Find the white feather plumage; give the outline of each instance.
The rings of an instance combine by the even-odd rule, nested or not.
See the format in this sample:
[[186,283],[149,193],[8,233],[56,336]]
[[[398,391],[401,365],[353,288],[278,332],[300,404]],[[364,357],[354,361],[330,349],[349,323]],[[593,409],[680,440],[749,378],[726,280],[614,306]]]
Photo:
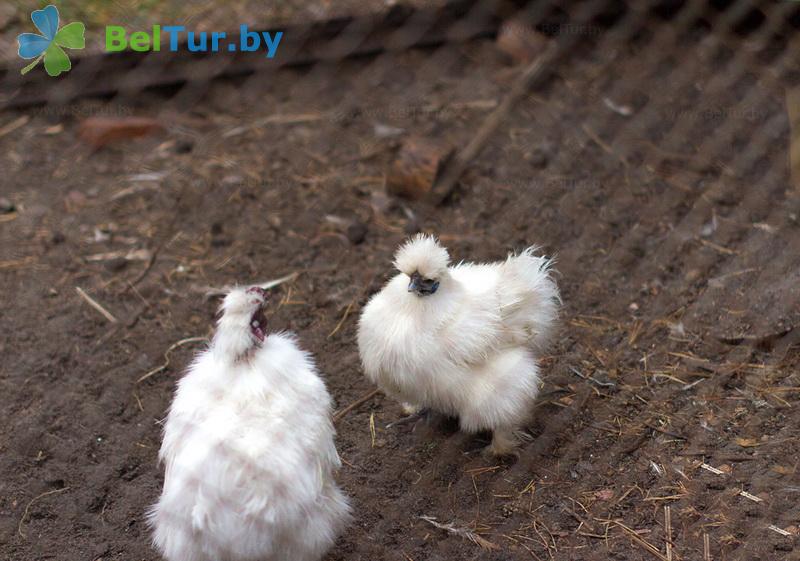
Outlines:
[[[535,248],[530,248],[501,262],[486,264],[464,263],[448,268],[449,256],[433,237],[419,235],[399,248],[395,263],[401,272],[370,300],[359,321],[358,337],[359,351],[366,375],[384,391],[411,409],[425,407],[459,417],[462,429],[469,432],[490,429],[495,433],[489,452],[500,455],[511,452],[516,442],[514,432],[526,423],[539,390],[539,370],[535,356],[547,348],[555,329],[560,302],[559,292],[551,274],[552,260],[534,255]],[[409,292],[410,275],[416,272],[440,283],[436,292],[422,297]]]
[[263,305],[263,295],[239,289],[233,289],[224,302],[218,328],[209,348],[197,357],[179,384],[164,427],[164,438],[159,458],[166,464],[164,488],[160,499],[149,514],[155,544],[168,561],[318,561],[333,543],[349,517],[349,504],[332,477],[341,464],[333,442],[334,430],[330,419],[331,399],[308,353],[300,350],[293,335],[273,334],[260,339],[251,332],[253,313]]
[[428,278],[436,278],[445,273],[449,264],[449,253],[433,237],[417,235],[399,248],[396,254],[394,264],[399,271],[409,276],[415,271]]

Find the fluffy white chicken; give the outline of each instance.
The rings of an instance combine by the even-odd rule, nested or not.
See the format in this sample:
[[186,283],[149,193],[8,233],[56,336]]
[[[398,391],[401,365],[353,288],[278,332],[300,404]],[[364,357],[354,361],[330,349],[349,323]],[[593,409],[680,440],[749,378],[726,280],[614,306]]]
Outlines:
[[491,429],[494,437],[486,452],[498,456],[513,453],[518,441],[518,431],[527,421],[539,389],[539,370],[535,355],[545,350],[554,332],[560,303],[558,288],[551,276],[552,260],[534,255],[535,248],[530,248],[501,262],[486,264],[463,263],[450,268],[448,252],[432,237],[418,234],[397,250],[394,264],[400,272],[368,303],[359,321],[358,342],[360,355],[366,375],[387,394],[401,402],[407,413],[427,408],[459,417],[461,429],[470,432]]
[[332,478],[340,463],[333,441],[334,431],[330,417],[331,399],[310,355],[299,349],[293,336],[281,333],[267,335],[264,311],[267,294],[262,288],[235,288],[224,298],[218,327],[209,348],[198,356],[180,381],[165,424],[160,458],[166,465],[163,493],[149,514],[156,546],[168,561],[317,561],[326,553],[349,518],[349,503]]

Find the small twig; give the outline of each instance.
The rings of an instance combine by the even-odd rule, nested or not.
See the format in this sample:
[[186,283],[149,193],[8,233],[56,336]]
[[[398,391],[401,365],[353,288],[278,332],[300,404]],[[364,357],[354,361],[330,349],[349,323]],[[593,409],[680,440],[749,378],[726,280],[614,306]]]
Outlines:
[[581,378],[592,382],[600,386],[605,387],[615,387],[617,383],[611,382],[603,382],[591,376],[582,374],[579,370],[571,366],[567,366],[573,373]]
[[[134,279],[130,281],[124,292],[127,293],[128,290],[136,286],[147,277],[154,266],[162,250],[170,243],[176,239],[177,234],[169,236],[165,236],[155,248],[152,252],[144,268]],[[183,198],[188,184],[188,182],[181,186],[173,204],[171,215],[172,217],[166,227],[164,232],[171,234],[175,227],[178,217],[181,213],[176,211]]]
[[26,506],[24,510],[23,515],[18,525],[18,532],[21,537],[26,538],[25,532],[23,534],[22,528],[29,514],[29,510],[33,503],[39,499],[44,497],[50,495],[63,492],[70,489],[70,487],[63,487],[63,488],[51,490],[40,494],[33,498]]
[[724,472],[708,464],[704,463],[702,463],[699,467],[717,475],[724,475]]
[[76,288],[77,293],[93,308],[106,318],[110,322],[115,324],[119,323],[119,320],[101,305],[87,294],[84,290],[77,286]]
[[800,142],[797,141],[800,136],[800,130],[797,128],[800,123],[800,89],[794,87],[792,88],[786,88],[786,106],[789,119],[790,129],[788,157],[789,163],[790,178],[796,189],[800,189]]
[[351,411],[357,407],[368,401],[380,392],[380,390],[376,388],[344,408],[334,413],[333,418],[333,422],[335,423],[339,421],[347,415]]
[[438,528],[466,539],[484,549],[493,550],[501,549],[498,545],[482,537],[478,534],[466,528],[458,527],[453,524],[444,524],[437,522],[435,517],[425,516],[420,516],[419,518]]
[[510,536],[505,534],[501,534],[501,536],[511,541],[525,549],[532,557],[538,561],[541,561],[541,558],[530,548],[526,545],[520,541]]
[[736,336],[732,336],[720,335],[715,338],[726,344],[733,345],[737,345],[746,344],[756,348],[770,347],[778,340],[790,333],[794,329],[793,325],[779,329],[773,332],[762,335],[758,335],[744,334]]
[[711,561],[710,546],[710,539],[709,534],[705,533],[703,534],[704,548],[704,561]]
[[[517,77],[506,96],[498,106],[488,115],[467,145],[453,156],[446,164],[429,195],[430,202],[437,206],[446,200],[457,184],[466,169],[485,147],[490,139],[520,100],[524,98],[530,90],[548,76],[554,63],[561,59],[578,41],[576,36],[566,35],[555,42],[551,43],[541,55],[531,62]],[[581,17],[577,21],[584,21]]]
[[767,527],[767,529],[768,529],[779,534],[783,536],[788,537],[792,535],[791,533],[773,524],[772,524]]
[[337,324],[333,330],[328,334],[327,338],[329,339],[338,332],[344,323],[348,316],[356,300],[352,300],[348,305],[342,317]]
[[468,166],[483,149],[489,140],[518,102],[529,90],[534,81],[541,78],[547,68],[544,57],[539,57],[531,63],[517,79],[513,85],[510,92],[500,105],[485,119],[468,144],[445,163],[443,171],[431,191],[430,196],[432,202],[437,205],[442,203],[450,195]]
[[28,123],[30,119],[29,115],[24,115],[6,124],[2,127],[0,127],[0,138],[12,132]]
[[33,256],[29,256],[21,259],[9,260],[0,261],[0,270],[9,269],[22,268],[34,263],[37,261],[37,258]]
[[332,114],[327,114],[316,112],[300,114],[271,115],[265,118],[259,119],[248,124],[236,127],[223,132],[222,138],[228,138],[240,135],[248,131],[260,128],[270,124],[277,124],[291,125],[318,121],[327,118],[331,118]]
[[562,505],[561,510],[576,519],[579,523],[578,529],[576,531],[581,529],[582,526],[588,528],[590,534],[597,534],[596,530],[591,523],[584,518],[577,514],[574,510],[570,508],[565,505]]
[[668,561],[672,561],[672,534],[671,513],[671,509],[668,505],[664,507],[665,525],[665,533],[666,555]]
[[759,502],[757,503],[763,502],[763,499],[750,493],[746,491],[743,490],[739,492],[739,495],[750,500],[754,502]]
[[589,139],[600,147],[605,152],[616,159],[625,167],[629,167],[630,165],[626,158],[621,155],[605,142],[602,139],[592,128],[585,124],[581,124],[581,128],[583,132]]
[[[166,237],[152,252],[143,270],[132,280],[128,283],[130,288],[134,287],[144,279],[149,273],[155,264],[160,252],[166,243]],[[124,289],[127,293],[128,288]]]
[[656,547],[639,536],[634,530],[617,521],[613,520],[611,521],[621,528],[643,548],[662,561],[669,561],[667,557],[662,554]]
[[207,337],[201,337],[197,336],[184,339],[172,344],[164,353],[164,363],[148,372],[135,381],[138,384],[158,373],[166,369],[170,363],[169,354],[175,349],[186,344],[203,341],[207,341]]
[[[256,283],[252,286],[257,286],[263,289],[268,290],[284,283],[293,281],[299,276],[299,272],[294,272],[279,278],[260,283]],[[207,298],[226,295],[235,286],[229,285],[221,287],[199,287],[194,290],[204,293]]]
[[[107,331],[95,344],[97,348],[113,337],[123,329],[131,329],[138,322],[141,317],[150,307],[148,303],[145,303],[139,311],[132,315],[125,324],[119,323],[113,328]],[[136,291],[132,286],[131,288]]]
[[720,253],[727,255],[737,255],[738,252],[724,247],[704,239],[699,239],[700,243],[705,246],[710,248]]
[[688,438],[680,434],[669,431],[661,428],[649,422],[645,422],[644,425],[648,428],[655,431],[666,435],[675,438],[683,440],[688,440]]

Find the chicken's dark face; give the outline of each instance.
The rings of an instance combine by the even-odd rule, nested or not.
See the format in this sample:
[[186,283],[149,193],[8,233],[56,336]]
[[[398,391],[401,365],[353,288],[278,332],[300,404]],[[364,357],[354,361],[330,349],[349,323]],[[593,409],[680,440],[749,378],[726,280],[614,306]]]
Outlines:
[[253,298],[252,302],[255,307],[250,320],[250,329],[252,334],[259,342],[263,342],[266,336],[267,322],[264,309],[269,296],[268,292],[264,289],[260,287],[252,287],[247,290],[248,295]]
[[410,275],[410,282],[408,286],[408,291],[413,293],[420,297],[431,295],[437,291],[440,284],[438,280],[425,278],[417,271],[416,271]]

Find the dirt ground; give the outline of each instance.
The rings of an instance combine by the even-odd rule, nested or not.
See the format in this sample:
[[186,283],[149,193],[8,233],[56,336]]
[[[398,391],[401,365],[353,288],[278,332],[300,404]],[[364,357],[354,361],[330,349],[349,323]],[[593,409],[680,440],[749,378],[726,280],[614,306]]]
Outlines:
[[[156,461],[161,425],[177,378],[200,344],[185,339],[209,335],[219,301],[204,296],[206,288],[299,275],[278,288],[269,323],[276,329],[290,329],[314,354],[339,409],[372,390],[360,371],[354,331],[361,307],[392,273],[390,256],[409,231],[438,233],[456,260],[492,260],[536,242],[556,258],[564,304],[561,337],[543,363],[545,385],[519,459],[492,463],[479,454],[489,436],[461,434],[453,420],[437,418],[385,428],[402,414],[398,405],[379,395],[353,410],[337,425],[343,486],[354,502],[356,519],[326,561],[800,559],[799,399],[800,199],[788,172],[789,127],[784,98],[768,81],[757,80],[737,63],[722,64],[692,37],[682,38],[678,57],[643,40],[617,49],[588,49],[569,58],[545,84],[524,100],[471,167],[454,196],[438,209],[383,195],[384,176],[398,142],[412,134],[464,144],[505,93],[518,70],[505,63],[490,40],[403,53],[214,83],[200,99],[162,91],[126,101],[81,101],[66,114],[46,107],[1,115],[0,126],[27,115],[25,124],[0,139],[0,194],[15,206],[0,215],[0,352],[0,405],[0,560],[157,560],[142,515],[158,494],[163,474]],[[79,116],[115,112],[159,117],[169,125],[167,133],[92,151],[76,139]],[[113,325],[77,294],[80,287],[119,320]],[[435,527],[420,516],[479,534],[482,542]]]

